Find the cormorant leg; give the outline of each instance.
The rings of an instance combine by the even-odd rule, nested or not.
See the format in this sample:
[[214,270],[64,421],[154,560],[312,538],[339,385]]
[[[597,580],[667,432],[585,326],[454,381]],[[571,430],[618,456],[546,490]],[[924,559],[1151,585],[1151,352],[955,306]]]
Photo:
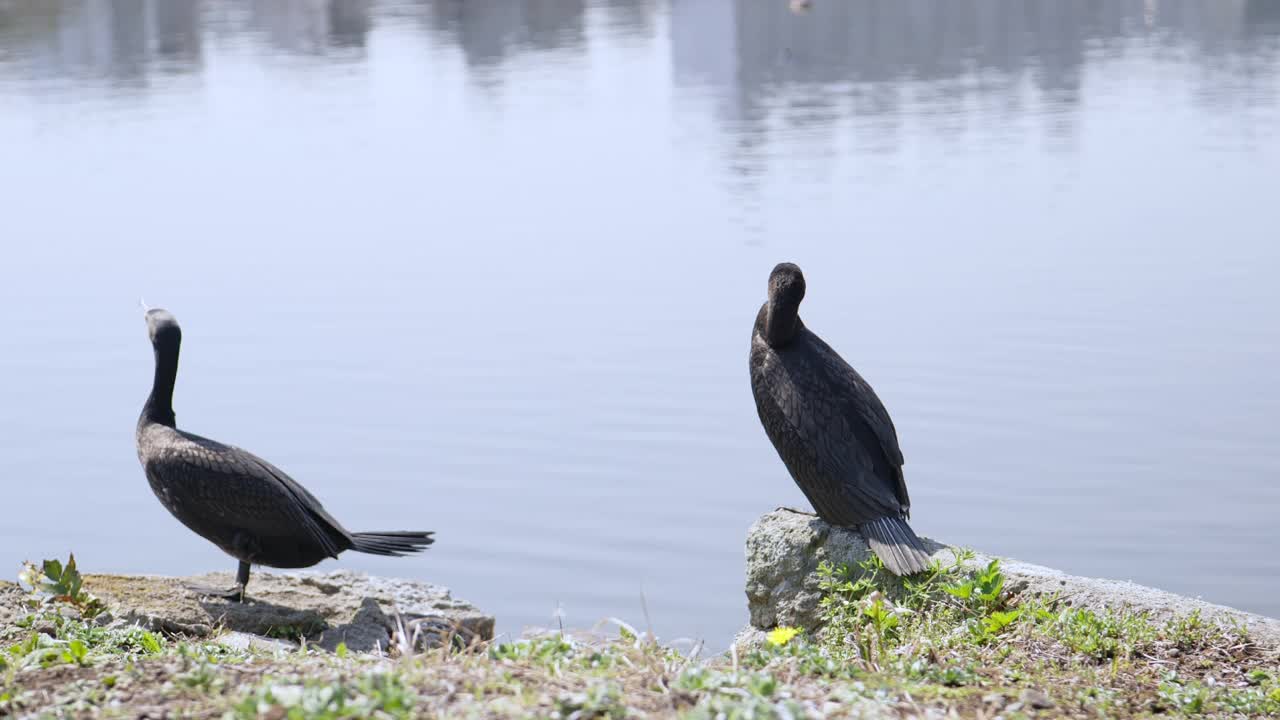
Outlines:
[[780,506],[775,509],[780,510],[791,512],[797,514],[809,516],[813,517],[817,517],[817,513],[805,511],[786,506]]
[[239,591],[239,602],[244,603],[246,599],[245,595],[247,584],[249,580],[251,566],[249,562],[244,561],[240,561],[237,574],[237,583]]

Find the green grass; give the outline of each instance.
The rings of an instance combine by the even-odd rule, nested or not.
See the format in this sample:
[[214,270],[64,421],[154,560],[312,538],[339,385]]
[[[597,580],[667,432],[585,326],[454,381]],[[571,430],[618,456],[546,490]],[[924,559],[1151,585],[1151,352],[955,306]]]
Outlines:
[[417,695],[398,674],[385,673],[367,675],[350,681],[322,682],[313,681],[296,684],[266,682],[233,706],[232,716],[248,720],[267,716],[324,720],[352,719],[378,717],[387,718],[409,718],[418,700]]
[[34,614],[19,622],[20,626],[30,629],[25,638],[8,646],[0,657],[0,668],[16,671],[32,667],[48,667],[60,664],[92,665],[97,659],[135,658],[161,654],[169,642],[157,634],[135,627],[111,629],[89,624],[80,619],[58,615]]
[[1175,673],[1171,673],[1159,684],[1158,693],[1164,711],[1187,716],[1212,716],[1235,715],[1263,717],[1280,717],[1280,685],[1271,680],[1244,687],[1236,687],[1194,679],[1181,678]]
[[744,657],[749,667],[783,676],[819,677],[846,680],[870,697],[913,697],[971,711],[996,712],[988,703],[1025,710],[1024,694],[1045,692],[1055,708],[1089,717],[1127,717],[1161,713],[1184,716],[1233,714],[1258,717],[1280,713],[1280,690],[1274,666],[1252,647],[1242,627],[1206,621],[1198,612],[1164,621],[1124,609],[1072,608],[1050,598],[1011,595],[997,560],[974,568],[972,555],[958,551],[949,563],[935,562],[928,571],[912,578],[895,578],[874,557],[855,567],[819,566],[823,630],[814,638],[790,629],[769,634],[770,644]]
[[689,657],[625,627],[614,640],[559,633],[474,647],[420,651],[392,643],[392,657],[313,650],[261,653],[101,622],[105,616],[77,586],[74,564],[43,566],[32,584],[20,638],[0,653],[0,714],[72,716],[103,711],[123,702],[170,705],[195,713],[236,718],[393,718],[459,716],[581,718],[667,717],[736,719],[931,713],[1013,718],[1250,717],[1280,716],[1280,667],[1254,649],[1242,628],[1209,621],[1197,613],[1166,620],[1122,609],[1071,607],[1055,599],[1014,595],[997,561],[975,566],[972,554],[961,552],[914,578],[895,578],[874,558],[854,567],[820,566],[822,629],[815,634],[795,628],[775,628],[760,646],[712,659]]

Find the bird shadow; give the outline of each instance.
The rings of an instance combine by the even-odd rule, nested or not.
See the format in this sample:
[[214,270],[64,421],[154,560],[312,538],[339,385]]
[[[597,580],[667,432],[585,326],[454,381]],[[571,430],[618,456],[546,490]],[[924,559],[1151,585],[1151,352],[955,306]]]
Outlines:
[[278,639],[295,640],[317,638],[330,627],[327,619],[317,610],[306,608],[297,608],[255,599],[250,596],[242,603],[223,599],[204,597],[196,599],[199,605],[217,625],[227,630]]

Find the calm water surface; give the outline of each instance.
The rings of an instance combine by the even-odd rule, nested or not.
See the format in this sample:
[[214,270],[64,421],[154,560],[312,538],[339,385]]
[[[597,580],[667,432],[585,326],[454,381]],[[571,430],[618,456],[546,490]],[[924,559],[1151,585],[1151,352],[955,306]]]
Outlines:
[[558,605],[577,627],[615,616],[642,623],[642,594],[659,635],[726,641],[745,620],[742,541],[751,521],[779,504],[804,504],[757,423],[745,373],[749,332],[773,264],[796,260],[810,280],[804,318],[873,382],[898,424],[920,533],[1085,574],[1128,579],[1280,616],[1280,442],[1280,343],[1276,183],[1280,149],[1280,3],[1236,0],[1083,3],[981,0],[823,2],[803,16],[772,0],[461,2],[178,0],[0,0],[0,324],[0,474],[6,485],[0,575],[15,573],[20,560],[74,552],[89,569],[171,574],[233,568],[233,561],[171,520],[149,491],[133,451],[133,426],[150,381],[151,359],[137,298],[172,309],[187,331],[176,408],[186,428],[253,449],[298,477],[352,529],[436,528],[439,544],[420,560],[344,556],[335,566],[437,581],[499,615],[502,631],[549,624]]

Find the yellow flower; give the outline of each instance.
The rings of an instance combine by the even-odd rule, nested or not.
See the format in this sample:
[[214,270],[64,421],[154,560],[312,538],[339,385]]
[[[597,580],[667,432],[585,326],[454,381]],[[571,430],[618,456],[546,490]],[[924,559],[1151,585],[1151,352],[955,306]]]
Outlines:
[[781,626],[769,632],[766,638],[770,644],[776,646],[784,646],[801,632],[800,628]]

